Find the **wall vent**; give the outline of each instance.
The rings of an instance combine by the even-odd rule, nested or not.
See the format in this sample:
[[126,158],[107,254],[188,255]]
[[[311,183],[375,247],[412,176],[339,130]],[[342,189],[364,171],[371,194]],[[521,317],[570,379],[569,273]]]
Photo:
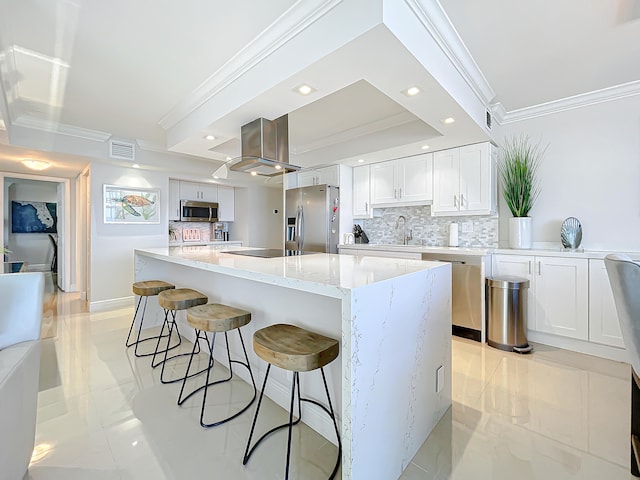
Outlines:
[[488,130],[491,130],[492,126],[492,116],[489,110],[486,110],[486,125]]
[[135,148],[134,144],[123,142],[110,140],[110,157],[114,158],[126,160],[135,160]]

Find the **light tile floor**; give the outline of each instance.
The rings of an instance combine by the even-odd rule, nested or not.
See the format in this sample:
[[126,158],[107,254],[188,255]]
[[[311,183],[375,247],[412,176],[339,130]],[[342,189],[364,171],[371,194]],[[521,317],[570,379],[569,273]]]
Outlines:
[[[149,358],[136,359],[123,345],[133,310],[129,308],[90,314],[83,311],[82,304],[74,295],[58,294],[57,309],[49,305],[54,318],[47,321],[47,331],[53,336],[44,340],[35,451],[26,480],[197,479],[283,479],[285,433],[261,446],[245,468],[241,461],[253,409],[227,425],[205,430],[198,425],[199,397],[181,408],[175,405],[179,385],[160,385],[157,370],[150,369]],[[518,356],[465,340],[453,338],[453,405],[402,475],[402,480],[425,479],[624,479],[631,478],[627,468],[629,455],[630,366],[540,345],[531,356]],[[309,480],[327,478],[337,448],[304,425],[295,432],[296,448],[290,478]],[[251,391],[239,380],[209,396],[211,415],[224,414],[227,402],[236,407]],[[271,402],[267,402],[262,426],[284,421],[286,413]]]

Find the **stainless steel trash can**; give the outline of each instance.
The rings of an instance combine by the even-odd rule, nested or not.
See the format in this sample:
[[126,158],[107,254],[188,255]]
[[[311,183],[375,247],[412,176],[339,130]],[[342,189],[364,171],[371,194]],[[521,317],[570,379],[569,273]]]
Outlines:
[[526,337],[527,323],[527,310],[529,281],[518,277],[501,276],[486,279],[487,339],[489,345],[496,348],[507,351],[514,351],[518,353],[529,353],[533,348],[529,345]]

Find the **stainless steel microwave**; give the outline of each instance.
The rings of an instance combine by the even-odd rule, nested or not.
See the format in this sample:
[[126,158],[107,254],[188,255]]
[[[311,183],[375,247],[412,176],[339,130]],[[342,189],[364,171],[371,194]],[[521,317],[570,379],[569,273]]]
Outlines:
[[187,222],[218,222],[218,203],[193,201],[187,200],[180,200],[180,221]]

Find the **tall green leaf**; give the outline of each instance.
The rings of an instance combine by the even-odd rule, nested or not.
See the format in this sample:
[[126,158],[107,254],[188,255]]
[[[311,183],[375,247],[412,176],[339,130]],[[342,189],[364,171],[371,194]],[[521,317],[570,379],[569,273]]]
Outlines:
[[514,217],[527,217],[540,192],[540,183],[537,173],[540,164],[547,147],[540,149],[539,144],[531,144],[528,136],[522,135],[518,137],[510,137],[506,139],[501,152],[501,159],[498,164],[503,196],[511,212]]

